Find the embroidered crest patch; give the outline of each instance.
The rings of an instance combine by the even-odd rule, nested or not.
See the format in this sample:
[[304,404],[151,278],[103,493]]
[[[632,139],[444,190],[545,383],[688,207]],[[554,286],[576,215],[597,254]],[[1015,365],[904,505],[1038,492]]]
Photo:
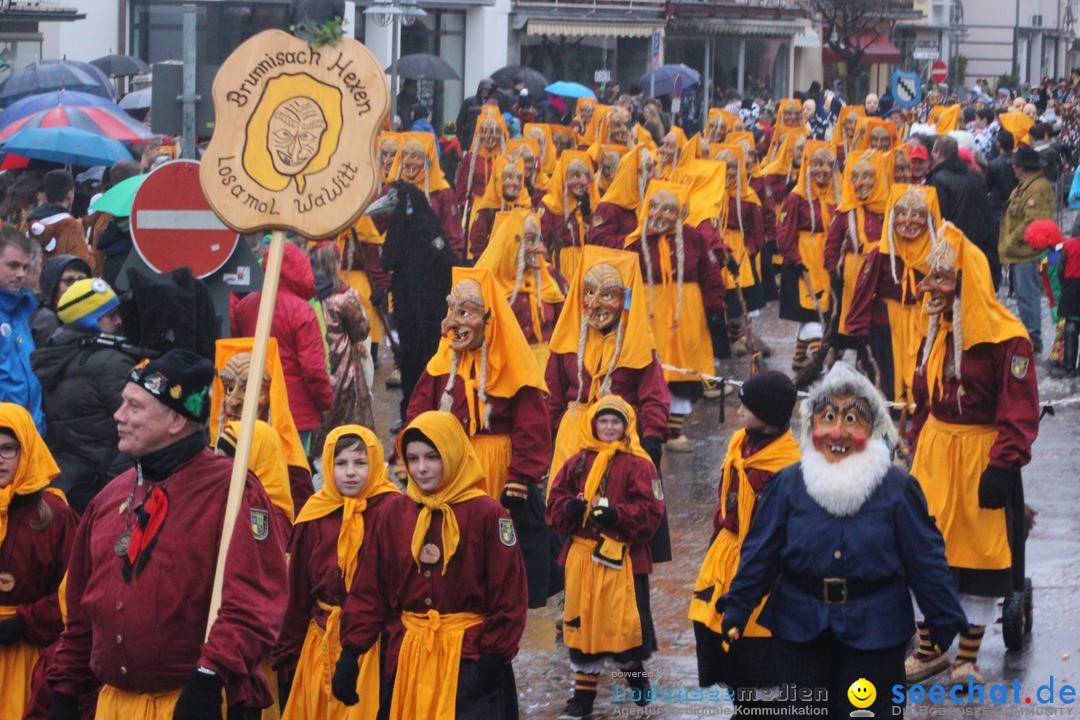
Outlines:
[[269,516],[267,510],[252,508],[250,511],[250,516],[251,526],[254,538],[259,541],[265,540],[268,536],[269,532]]
[[1019,355],[1013,355],[1010,364],[1010,369],[1013,377],[1019,380],[1026,378],[1030,363],[1030,359],[1027,357]]
[[515,545],[517,540],[515,528],[511,519],[502,517],[499,521],[499,539],[504,545],[510,547]]
[[660,500],[664,500],[664,496],[663,491],[662,484],[661,480],[657,478],[652,480],[652,489],[655,499]]

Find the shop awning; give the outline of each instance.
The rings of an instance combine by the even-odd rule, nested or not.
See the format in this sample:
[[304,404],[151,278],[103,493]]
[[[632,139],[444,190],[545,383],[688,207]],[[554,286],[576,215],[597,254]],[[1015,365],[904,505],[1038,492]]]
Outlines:
[[[863,33],[858,40],[858,46],[865,48],[861,61],[866,64],[897,64],[902,62],[902,56],[898,48],[885,36],[878,33]],[[827,47],[823,47],[823,61],[828,62],[843,62],[843,58]]]
[[802,34],[806,26],[802,20],[760,20],[729,18],[719,18],[683,17],[673,19],[670,24],[672,35],[699,35],[703,33],[714,35],[742,37],[748,36],[790,38]]
[[529,18],[526,27],[527,35],[553,35],[579,37],[584,36],[631,37],[651,37],[655,30],[664,35],[664,25],[660,23],[621,23],[616,21],[596,22],[590,22],[570,20],[554,20]]

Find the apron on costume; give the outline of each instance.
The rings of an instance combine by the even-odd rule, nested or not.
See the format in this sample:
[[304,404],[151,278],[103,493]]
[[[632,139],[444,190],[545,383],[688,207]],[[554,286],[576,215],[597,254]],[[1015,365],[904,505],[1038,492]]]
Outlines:
[[[698,283],[685,281],[683,285],[682,303],[677,323],[675,317],[676,290],[674,284],[655,287],[653,309],[650,322],[657,345],[661,363],[675,367],[691,369],[710,376],[714,371],[712,345],[705,315],[702,295]],[[664,369],[664,374],[666,382],[701,382],[701,376],[678,373]]]
[[906,304],[886,297],[885,301],[891,330],[894,374],[894,398],[898,401],[906,399],[911,403],[911,389],[918,361],[919,347],[926,333],[926,319],[919,304]]
[[978,503],[978,488],[981,475],[987,466],[990,451],[999,433],[995,427],[986,425],[963,425],[944,422],[930,414],[922,428],[910,474],[918,479],[925,495],[929,510],[944,538],[946,558],[950,567],[980,570],[1002,570],[1012,567],[1012,555],[1008,542],[1005,509],[982,509]]
[[[760,271],[759,256],[751,257],[745,245],[743,233],[736,229],[727,228],[723,234],[724,242],[730,250],[730,254],[739,264],[738,285],[745,291],[757,283],[754,272],[755,267]],[[722,271],[725,282],[725,288],[729,290],[735,289],[736,284],[725,266]],[[757,263],[753,268],[750,263]]]
[[401,645],[390,713],[390,720],[453,720],[456,716],[456,705],[463,639],[466,630],[483,622],[484,616],[466,612],[441,615],[433,609],[424,614],[404,612],[400,615],[406,631]]
[[[175,708],[180,696],[182,688],[167,692],[157,693],[131,693],[109,685],[103,685],[98,696],[94,720],[172,720]],[[227,717],[227,707],[223,698],[222,707],[222,716]]]
[[[831,288],[828,272],[824,266],[824,247],[826,239],[826,232],[812,233],[808,231],[799,231],[798,247],[802,262],[807,268],[810,281],[815,293],[820,293],[817,302],[827,315]],[[816,312],[814,301],[806,287],[806,283],[800,277],[799,282],[799,297],[800,305],[803,309]]]
[[307,720],[314,718],[329,720],[375,720],[379,709],[380,695],[379,640],[360,659],[360,671],[356,688],[361,701],[356,705],[347,708],[331,694],[331,680],[337,660],[341,653],[340,628],[341,607],[328,605],[320,601],[318,606],[329,612],[325,630],[312,618],[298,661],[289,698],[282,716],[284,720]]
[[[2,691],[3,700],[0,704],[0,720],[21,720],[25,709],[31,698],[31,681],[34,668],[41,654],[41,648],[21,640],[0,649],[0,687]],[[16,616],[16,606],[0,606],[0,621]]]
[[485,472],[486,478],[485,482],[481,484],[480,489],[491,498],[499,501],[509,476],[509,467],[512,457],[512,443],[510,434],[487,434],[479,433],[470,437],[470,441]]
[[618,653],[640,647],[643,643],[641,621],[637,605],[632,563],[629,553],[625,553],[621,569],[615,569],[595,561],[591,555],[598,541],[574,536],[565,561],[565,594],[563,634],[565,646],[587,654]]

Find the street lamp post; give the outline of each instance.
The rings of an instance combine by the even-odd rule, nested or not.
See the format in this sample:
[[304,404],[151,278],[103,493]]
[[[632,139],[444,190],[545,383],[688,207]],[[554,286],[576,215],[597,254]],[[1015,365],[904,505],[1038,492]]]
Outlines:
[[364,15],[370,15],[376,24],[382,27],[392,26],[390,102],[390,120],[392,128],[397,108],[398,79],[399,39],[401,25],[410,26],[420,17],[428,15],[425,11],[418,7],[417,0],[374,0],[374,4],[364,10]]

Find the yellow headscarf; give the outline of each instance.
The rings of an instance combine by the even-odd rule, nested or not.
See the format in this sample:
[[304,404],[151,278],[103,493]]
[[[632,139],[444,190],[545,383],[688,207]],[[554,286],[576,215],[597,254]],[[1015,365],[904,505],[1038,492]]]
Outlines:
[[[724,108],[710,108],[708,115],[707,125],[704,132],[707,137],[711,136],[713,127],[717,117],[722,118],[724,126],[728,135],[735,132],[735,124],[737,119],[735,115]],[[729,138],[725,137],[725,143]]]
[[[470,435],[476,434],[485,423],[486,409],[485,396],[512,399],[521,387],[535,387],[546,394],[547,390],[542,371],[537,365],[520,327],[505,297],[489,271],[484,268],[454,267],[452,279],[453,286],[466,279],[476,280],[482,290],[485,310],[490,314],[485,326],[484,348],[464,353],[458,360],[457,374],[468,399],[470,416],[474,411],[476,397],[480,399],[480,418],[470,417]],[[427,363],[426,370],[432,376],[449,375],[453,366],[449,332],[440,339],[438,350]],[[481,375],[482,350],[486,351],[486,384],[482,389],[478,385]]]
[[[795,146],[798,137],[804,137],[802,133],[788,132],[775,146],[770,148],[769,154],[758,163],[761,175],[785,175],[789,177],[794,167]],[[710,149],[714,158],[717,151],[714,147]],[[805,154],[803,160],[805,164]]]
[[730,142],[712,146],[710,150],[714,160],[720,152],[730,152],[735,158],[738,165],[738,174],[736,191],[741,201],[760,205],[760,199],[755,191],[750,187],[746,163],[746,154],[745,147],[740,143]]
[[[539,217],[530,210],[520,208],[500,213],[495,225],[497,229],[493,233],[489,243],[474,267],[487,270],[507,301],[516,291],[526,291],[533,303],[535,296],[535,279],[531,273],[520,270],[521,287],[516,286],[519,279],[519,265],[524,261],[519,238],[523,237],[526,218],[532,217],[539,227]],[[546,259],[541,259],[540,275],[541,281],[540,293],[542,302],[555,304],[563,302],[565,298],[551,274],[550,266]],[[537,338],[541,337],[538,318],[534,318],[534,331]],[[539,310],[534,307],[534,315]]]
[[[567,169],[572,160],[579,160],[584,163],[590,175],[595,176],[595,167],[587,152],[574,150],[568,150],[563,152],[558,161],[555,171],[552,175],[548,191],[543,197],[542,202],[550,212],[560,216],[575,211],[579,204],[577,198],[569,198],[572,207],[566,208],[566,185]],[[595,208],[599,200],[599,195],[594,182],[589,182],[590,207]],[[582,221],[578,218],[579,226]]]
[[352,232],[355,231],[357,240],[361,243],[368,244],[383,245],[386,236],[379,232],[370,216],[361,215],[354,222],[351,228],[339,233],[336,239],[339,254],[343,259],[343,264],[347,262],[344,255],[349,240],[353,238]]
[[862,152],[870,149],[870,135],[873,130],[879,127],[885,128],[889,132],[891,143],[890,148],[895,148],[898,141],[898,132],[895,124],[888,120],[875,117],[859,119],[852,145],[848,153]]
[[728,193],[726,185],[726,162],[699,159],[692,162],[679,172],[677,179],[689,187],[689,211],[685,222],[693,228],[708,220],[719,220],[728,205]]
[[[846,143],[848,142],[844,135],[844,125],[845,121],[849,115],[854,115],[860,118],[865,117],[865,108],[860,105],[845,105],[841,109],[838,115],[832,139],[834,150],[838,157],[839,148],[843,148],[846,154],[853,149]],[[857,125],[856,132],[852,137],[852,143],[857,133]]]
[[[583,496],[588,508],[582,520],[582,526],[586,523],[593,498],[597,495],[602,480],[616,453],[621,452],[649,460],[649,456],[641,447],[636,428],[636,416],[632,407],[617,395],[606,395],[590,407],[587,413],[585,422],[581,424],[580,441],[581,450],[596,452],[597,456],[591,467],[583,489]],[[613,411],[621,416],[627,425],[622,439],[611,442],[603,442],[595,436],[595,420],[600,413]]]
[[522,129],[523,139],[530,139],[530,132],[534,129],[539,130],[543,135],[545,139],[545,144],[541,147],[537,142],[538,150],[538,157],[539,165],[545,175],[550,175],[554,170],[557,159],[557,154],[553,139],[551,127],[549,124],[539,123],[526,123]]
[[[285,449],[288,465],[310,470],[300,437],[289,407],[287,391],[276,338],[271,337],[268,344],[266,366],[263,373],[270,375],[269,399],[269,423],[278,433]],[[222,410],[225,397],[223,385],[219,374],[230,358],[239,353],[252,352],[253,338],[220,339],[216,342],[215,363],[216,370],[211,390],[211,400],[209,424],[212,447],[224,425]]]
[[[518,138],[507,141],[506,150],[507,157],[512,157],[521,148],[527,148],[531,150],[535,161],[535,166],[533,178],[533,189],[546,189],[550,180],[546,165],[542,158],[541,145],[533,138]],[[549,152],[552,159],[551,167],[554,167],[554,152]]]
[[[363,515],[371,498],[388,493],[400,493],[397,487],[389,480],[382,446],[373,431],[358,425],[345,425],[334,428],[327,436],[322,453],[322,463],[324,478],[323,487],[308,499],[295,522],[299,524],[327,516],[339,508],[343,508],[342,524],[337,543],[338,566],[342,571],[346,589],[350,588],[355,577],[359,553],[363,543],[365,530]],[[367,454],[368,466],[368,478],[357,497],[345,497],[341,494],[333,477],[335,450],[340,439],[346,435],[356,435],[360,437]]]
[[962,108],[960,104],[955,104],[948,106],[937,106],[932,109],[928,122],[936,125],[936,134],[943,135],[957,129],[960,121]]
[[[509,138],[509,133],[505,119],[502,115],[496,112],[482,113],[476,119],[472,146],[471,150],[480,156],[487,158],[496,156],[503,153],[505,147],[505,143]],[[493,120],[497,125],[502,137],[502,141],[499,146],[492,149],[488,149],[479,143],[482,125]]]
[[508,210],[514,208],[531,208],[531,203],[525,183],[523,181],[517,197],[512,203],[507,203],[503,195],[503,184],[502,175],[507,165],[515,166],[524,175],[523,163],[519,160],[511,160],[505,156],[500,156],[495,158],[492,172],[487,184],[484,195],[473,205],[473,214],[480,209]]
[[401,170],[404,146],[410,141],[419,141],[424,149],[427,157],[425,168],[412,180],[407,181],[429,194],[450,187],[444,175],[439,162],[435,138],[431,133],[423,132],[408,132],[400,134],[400,141],[399,148],[390,171],[390,183],[401,178]]
[[[643,236],[649,210],[649,204],[652,196],[661,191],[667,191],[674,194],[679,204],[680,210],[679,222],[683,221],[688,206],[689,190],[687,186],[679,182],[653,179],[647,187],[645,197],[638,208],[638,224],[634,231],[629,234],[625,240],[624,247],[629,247]],[[665,256],[661,252],[661,261]],[[674,235],[674,229],[670,232]]]
[[[793,134],[804,136],[808,135],[801,113],[803,104],[797,99],[782,99],[778,104],[774,126],[773,134],[767,156],[768,162],[774,160],[778,150],[788,135]],[[783,114],[788,105],[793,105],[799,112],[798,124],[795,126],[783,125]]]
[[829,206],[836,206],[840,200],[839,185],[839,180],[835,172],[835,155],[833,164],[834,172],[833,181],[823,187],[813,182],[809,174],[809,168],[814,154],[823,149],[832,154],[832,147],[824,141],[814,140],[807,140],[805,147],[798,180],[791,193],[803,197],[810,205],[811,223],[813,227],[814,211],[812,201],[818,199],[822,217],[821,227],[827,232],[831,222]]
[[[20,448],[19,458],[11,482],[0,490],[0,546],[5,539],[8,525],[8,508],[15,495],[27,495],[41,490],[50,484],[53,479],[61,473],[44,441],[39,434],[28,411],[20,405],[4,402],[0,406],[0,427],[11,429]],[[4,441],[0,435],[0,442]]]
[[1030,145],[1030,139],[1029,132],[1031,128],[1035,123],[1033,119],[1021,112],[1007,112],[998,116],[998,120],[1002,128],[1009,131],[1013,135],[1016,147],[1022,144]]
[[[638,254],[586,244],[575,278],[571,282],[565,305],[548,344],[552,353],[578,354],[582,335],[586,337],[584,358],[579,356],[579,363],[588,370],[593,379],[593,388],[581,388],[582,396],[580,400],[591,401],[602,382],[602,376],[621,368],[641,369],[653,363],[655,348],[649,318],[644,284],[641,277]],[[605,335],[587,327],[584,320],[584,278],[596,265],[607,264],[617,271],[627,296],[619,322],[622,326],[622,345],[617,349],[617,325]]]
[[[383,131],[379,133],[376,145],[376,155],[381,149],[382,145],[385,140],[392,139],[398,143],[398,148],[400,148],[402,133],[399,132]],[[391,182],[390,176],[386,177],[382,177],[381,179],[383,183]]]
[[[962,332],[954,331],[954,341],[961,340],[961,348],[954,348],[955,377],[960,378],[960,354],[978,344],[989,343],[996,344],[1018,337],[1028,338],[1028,333],[1023,323],[1010,313],[996,297],[988,262],[983,252],[966,237],[961,230],[950,223],[945,223],[935,243],[947,243],[955,257],[954,269],[961,280],[958,295]],[[941,326],[931,320],[922,361],[926,368],[928,389],[931,397],[941,397],[946,349],[946,337],[957,321],[955,315],[950,323],[939,315]],[[935,249],[926,260],[928,267],[933,256],[944,249],[935,244]]]
[[600,202],[607,202],[625,209],[637,210],[641,202],[639,179],[641,164],[641,157],[643,152],[650,152],[645,144],[639,142],[627,152],[621,159],[616,174],[607,190],[600,199]]
[[[593,144],[598,143],[606,145],[614,145],[610,138],[610,126],[612,114],[617,112],[624,113],[628,126],[632,122],[632,118],[629,113],[622,108],[617,106],[611,106],[606,109],[597,127],[597,133]],[[624,145],[621,147],[628,147]]]
[[[278,434],[265,421],[257,420],[255,424],[251,450],[247,467],[257,478],[269,497],[273,505],[283,510],[291,523],[294,518],[295,512],[289,479],[284,446]],[[240,431],[240,421],[230,421],[225,425],[219,440],[224,439],[235,449]]]
[[449,413],[428,411],[416,417],[398,437],[396,447],[398,456],[405,458],[405,448],[403,439],[409,430],[417,430],[425,436],[439,453],[443,464],[443,479],[433,494],[427,494],[420,490],[410,474],[406,492],[409,498],[422,505],[411,541],[411,551],[419,570],[420,554],[431,522],[433,511],[440,511],[443,517],[441,533],[443,561],[443,575],[459,544],[460,532],[453,505],[473,499],[486,496],[481,486],[485,478],[485,473],[473,447],[457,419]]
[[[932,246],[932,237],[942,225],[941,213],[935,187],[900,184],[893,184],[890,189],[884,229],[878,247],[880,253],[899,258],[904,262],[905,267],[902,292],[914,295],[917,282],[914,274],[916,270],[925,275],[929,270],[926,260]],[[893,238],[893,218],[895,205],[909,192],[914,192],[922,195],[928,209],[928,228],[918,240],[897,242]],[[894,263],[893,268],[893,279],[899,282],[900,278],[896,276]]]
[[[841,200],[838,208],[838,212],[847,212],[863,206],[866,210],[883,216],[888,207],[889,189],[891,182],[889,154],[878,151],[867,151],[848,155],[841,185]],[[864,200],[859,200],[856,195],[852,179],[852,169],[855,164],[864,160],[870,162],[875,168],[875,183],[868,198]]]
[[[593,101],[594,105],[594,109],[592,117],[579,138],[578,145],[591,145],[600,138],[599,131],[601,123],[611,106],[597,103]],[[581,100],[578,105],[580,116]]]

